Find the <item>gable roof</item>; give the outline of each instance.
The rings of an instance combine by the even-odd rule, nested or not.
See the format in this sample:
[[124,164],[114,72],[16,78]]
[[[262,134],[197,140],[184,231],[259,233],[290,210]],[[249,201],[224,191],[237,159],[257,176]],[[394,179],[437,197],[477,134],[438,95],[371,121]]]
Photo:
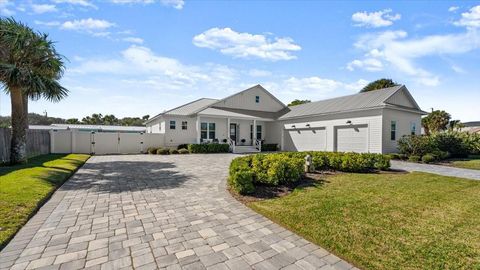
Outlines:
[[[290,111],[279,117],[280,120],[299,117],[344,112],[366,109],[380,108],[389,105],[395,107],[400,107],[417,111],[422,114],[424,113],[417,105],[404,85],[397,86],[361,93],[318,101],[289,107]],[[415,108],[409,108],[387,103],[387,100],[398,91],[405,91],[408,97],[410,97],[414,104]]]
[[199,112],[217,102],[218,102],[218,99],[205,98],[201,98],[186,104],[177,107],[159,114],[151,118],[145,122],[145,124],[150,122],[156,119],[161,116],[166,115],[188,116]]
[[233,97],[243,94],[243,93],[251,90],[256,88],[263,91],[264,92],[283,107],[288,107],[276,97],[267,90],[262,86],[259,84],[256,85],[251,87],[224,98],[220,100],[215,104],[212,105],[214,106],[217,104],[219,104],[224,101]]

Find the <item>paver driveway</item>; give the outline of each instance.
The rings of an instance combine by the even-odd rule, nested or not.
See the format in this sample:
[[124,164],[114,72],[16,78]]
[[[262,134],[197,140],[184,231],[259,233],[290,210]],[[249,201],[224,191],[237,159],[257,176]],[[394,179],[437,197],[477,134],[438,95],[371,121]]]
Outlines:
[[23,269],[41,268],[50,269],[76,269],[80,268],[99,269],[155,269],[159,268],[176,269],[328,269],[350,269],[351,265],[315,245],[284,229],[252,211],[231,197],[225,190],[225,185],[229,164],[234,155],[228,154],[186,155],[164,156],[148,155],[94,156],[66,183],[57,191],[51,199],[26,225],[0,254],[0,268]]

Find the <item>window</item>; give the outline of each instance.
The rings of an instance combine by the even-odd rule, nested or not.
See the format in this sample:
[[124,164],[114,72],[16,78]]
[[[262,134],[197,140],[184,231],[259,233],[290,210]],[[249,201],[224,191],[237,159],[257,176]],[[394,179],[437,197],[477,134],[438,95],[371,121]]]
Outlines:
[[204,139],[208,139],[208,123],[201,123],[201,137],[202,141]]
[[262,127],[261,125],[257,125],[256,136],[257,140],[261,140],[262,138]]
[[170,122],[170,129],[174,129],[172,130],[176,129],[176,121],[172,120]]
[[411,135],[415,135],[416,133],[416,124],[415,122],[411,122],[410,131],[411,131]]
[[201,123],[201,139],[211,139],[211,140],[215,139],[216,131],[216,127],[215,123],[208,123],[205,122]]
[[215,132],[215,123],[209,123],[208,128],[209,139],[213,139],[212,140],[216,138],[215,135],[216,135]]
[[391,132],[390,130],[391,135],[390,133],[391,140],[396,140],[396,133],[397,125],[396,121],[391,121]]
[[258,96],[255,97],[255,102],[258,103],[259,103],[260,99],[260,97]]
[[182,121],[182,130],[187,130],[187,121]]
[[[262,127],[261,125],[257,125],[256,135],[256,139],[261,140],[262,138]],[[253,125],[250,125],[250,139],[253,140]]]

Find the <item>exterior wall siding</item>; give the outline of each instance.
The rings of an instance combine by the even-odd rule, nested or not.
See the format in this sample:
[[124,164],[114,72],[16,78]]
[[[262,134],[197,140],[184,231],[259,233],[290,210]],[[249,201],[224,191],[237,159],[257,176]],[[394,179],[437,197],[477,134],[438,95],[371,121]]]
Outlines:
[[[167,116],[164,116],[164,126],[163,130],[165,134],[165,141],[164,143],[166,147],[175,147],[181,144],[196,143],[196,117]],[[185,130],[182,129],[182,121],[187,121],[187,129]],[[170,129],[170,121],[175,121],[176,125],[175,124],[175,129]]]
[[[397,146],[397,142],[402,136],[411,134],[411,125],[413,122],[416,126],[416,130],[415,134],[420,136],[421,132],[421,115],[417,113],[408,112],[404,111],[389,109],[383,109],[383,148],[383,153],[391,153],[398,152]],[[396,121],[396,140],[391,140],[391,121]]]
[[406,91],[398,91],[398,92],[391,96],[386,102],[392,104],[398,105],[411,108],[415,108],[414,104],[412,104],[412,103],[405,92]]
[[[278,102],[262,89],[258,87],[253,88],[231,97],[224,100],[214,105],[216,107],[232,108],[250,110],[262,111],[273,112],[277,112],[283,109],[283,105]],[[256,96],[260,97],[259,103],[256,103]]]

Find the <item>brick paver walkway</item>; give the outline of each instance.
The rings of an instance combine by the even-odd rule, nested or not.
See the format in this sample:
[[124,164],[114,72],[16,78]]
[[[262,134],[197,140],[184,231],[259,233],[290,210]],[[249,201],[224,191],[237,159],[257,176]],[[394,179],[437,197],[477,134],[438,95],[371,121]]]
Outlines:
[[436,165],[430,164],[425,164],[408,162],[395,160],[391,160],[391,169],[410,171],[417,171],[430,173],[448,176],[466,178],[476,180],[480,180],[480,170],[467,169],[461,168],[457,168],[449,166]]
[[186,155],[162,156],[150,155],[94,156],[66,183],[56,193],[24,227],[0,254],[0,269],[7,269],[137,269],[351,269],[351,265],[324,250],[257,214],[232,198],[225,190],[225,180],[227,176],[229,162],[235,156],[228,154]]

